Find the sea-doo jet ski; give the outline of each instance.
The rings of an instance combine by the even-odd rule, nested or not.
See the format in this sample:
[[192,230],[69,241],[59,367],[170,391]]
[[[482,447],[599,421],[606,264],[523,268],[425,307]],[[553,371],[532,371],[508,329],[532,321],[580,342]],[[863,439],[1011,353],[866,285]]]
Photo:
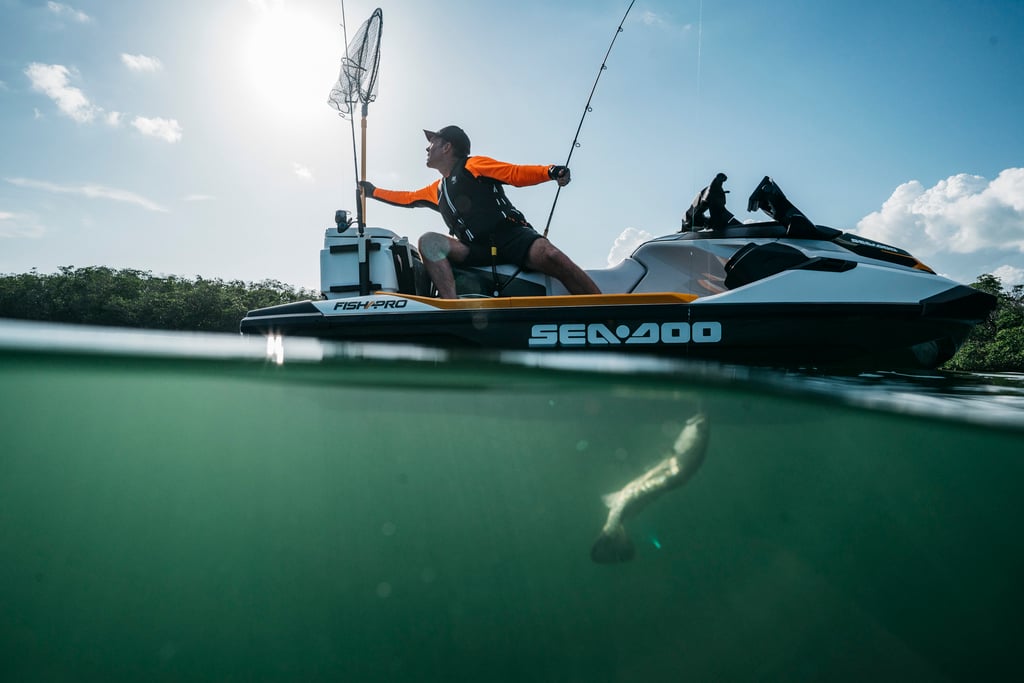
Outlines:
[[603,292],[599,295],[570,295],[559,281],[537,272],[522,272],[513,266],[454,269],[459,299],[436,299],[417,250],[406,239],[385,228],[353,226],[346,212],[338,211],[334,227],[327,228],[321,257],[321,291],[324,298],[249,311],[239,326],[243,334],[312,336],[326,339],[510,350],[635,352],[736,363],[792,367],[850,367],[862,369],[933,368],[950,359],[974,325],[986,318],[995,305],[994,297],[938,275],[906,251],[812,222],[788,200],[773,179],[765,177],[748,200],[748,211],[763,210],[773,221],[742,224],[725,207],[724,174],[718,174],[686,210],[681,231],[645,242],[614,267],[587,271]]

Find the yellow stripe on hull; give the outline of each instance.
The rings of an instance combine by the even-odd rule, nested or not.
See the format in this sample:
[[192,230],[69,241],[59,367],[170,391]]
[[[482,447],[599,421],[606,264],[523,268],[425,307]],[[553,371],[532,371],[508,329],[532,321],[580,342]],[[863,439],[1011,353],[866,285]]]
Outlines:
[[420,302],[440,309],[463,310],[506,308],[567,307],[621,305],[686,304],[698,299],[697,295],[670,292],[656,293],[576,295],[506,297],[490,298],[442,299],[395,293],[377,292]]

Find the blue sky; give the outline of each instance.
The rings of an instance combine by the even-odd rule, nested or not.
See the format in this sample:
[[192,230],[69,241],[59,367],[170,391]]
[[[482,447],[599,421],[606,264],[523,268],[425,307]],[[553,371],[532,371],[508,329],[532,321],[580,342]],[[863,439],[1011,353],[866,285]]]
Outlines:
[[[919,0],[854,1],[637,0],[606,64],[572,158],[573,182],[561,192],[550,228],[550,239],[587,269],[615,262],[642,236],[674,233],[690,200],[719,170],[729,174],[730,208],[742,221],[764,218],[746,211],[746,198],[763,175],[771,175],[811,220],[903,247],[953,279],[969,282],[981,273],[996,273],[1007,285],[1024,282],[1024,2]],[[0,274],[99,265],[190,277],[277,281],[317,288],[319,250],[336,208],[354,208],[354,167],[350,125],[325,104],[345,46],[337,0],[180,0],[174,4],[113,0],[0,0]],[[349,0],[344,6],[350,36],[378,5],[384,17],[378,99],[368,108],[367,177],[381,187],[416,190],[437,178],[425,165],[423,128],[458,123],[470,134],[474,152],[517,163],[564,163],[602,58],[629,1],[448,0],[365,3]],[[370,203],[367,222],[413,238],[441,227],[437,214]],[[509,190],[510,198],[542,230],[555,196],[555,184]]]

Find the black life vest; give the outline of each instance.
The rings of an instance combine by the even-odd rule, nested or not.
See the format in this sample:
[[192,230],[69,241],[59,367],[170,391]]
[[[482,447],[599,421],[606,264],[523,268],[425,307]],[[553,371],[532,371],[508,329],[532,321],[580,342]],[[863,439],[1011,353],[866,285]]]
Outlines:
[[530,225],[521,212],[512,205],[505,194],[502,182],[485,176],[476,176],[465,168],[469,157],[460,160],[453,169],[450,175],[442,179],[438,186],[438,208],[451,234],[463,242],[490,241],[493,234],[506,227]]

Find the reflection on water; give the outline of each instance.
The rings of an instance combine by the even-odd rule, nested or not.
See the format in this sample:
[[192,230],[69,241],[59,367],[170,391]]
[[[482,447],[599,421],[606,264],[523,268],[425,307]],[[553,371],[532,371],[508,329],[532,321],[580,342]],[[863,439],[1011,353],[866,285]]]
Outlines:
[[[975,378],[877,376],[832,378],[617,357],[455,355],[424,349],[321,345],[310,340],[284,340],[269,358],[266,341],[0,323],[0,680],[573,681],[991,679],[1015,669],[1024,552],[1017,539],[1024,514],[1020,384],[990,391]],[[683,436],[693,415],[705,415],[710,429],[705,459],[692,478],[624,519],[634,550],[631,561],[600,565],[591,558],[593,541],[612,514],[603,497],[624,490],[676,456],[693,452]]]

